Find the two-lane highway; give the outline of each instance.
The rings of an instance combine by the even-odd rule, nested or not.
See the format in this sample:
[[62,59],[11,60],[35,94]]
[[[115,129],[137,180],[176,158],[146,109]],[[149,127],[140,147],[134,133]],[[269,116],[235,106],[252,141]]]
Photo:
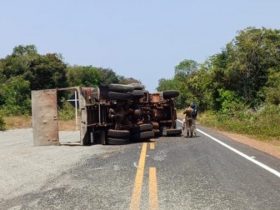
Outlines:
[[7,209],[11,208],[20,209],[169,209],[246,209],[275,209],[280,210],[280,179],[278,175],[280,168],[280,160],[259,151],[238,143],[203,127],[199,127],[198,136],[193,138],[175,137],[164,137],[148,142],[113,147],[107,146],[109,152],[102,155],[93,155],[84,163],[64,172],[48,182],[39,190],[9,199],[0,200],[0,209]]

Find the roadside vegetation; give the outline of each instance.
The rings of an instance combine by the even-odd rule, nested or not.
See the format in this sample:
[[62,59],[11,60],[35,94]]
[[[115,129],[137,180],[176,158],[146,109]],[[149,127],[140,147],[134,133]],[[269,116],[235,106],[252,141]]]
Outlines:
[[[56,88],[75,86],[97,86],[101,84],[118,83],[126,84],[132,82],[140,82],[133,78],[126,78],[123,76],[117,75],[112,69],[89,66],[81,66],[77,65],[73,66],[67,65],[60,54],[55,53],[39,54],[35,46],[33,45],[28,45],[26,46],[20,45],[15,47],[10,55],[0,59],[0,130],[4,130],[6,127],[11,128],[13,124],[5,123],[5,121],[9,121],[10,118],[16,116],[16,119],[24,119],[31,116],[31,91],[34,90]],[[64,103],[60,109],[60,115],[63,119],[68,120],[74,118],[72,107]],[[63,106],[66,109],[62,109]]]
[[201,114],[199,118],[200,123],[210,127],[213,127],[224,130],[252,136],[258,139],[267,141],[272,140],[280,140],[279,126],[280,124],[280,107],[268,105],[265,107],[263,107],[259,110],[255,112],[240,113],[236,116],[232,117],[221,115],[212,111],[208,111]]
[[0,114],[0,130],[5,130],[6,129],[6,125],[4,120],[2,116]]
[[212,56],[203,63],[199,64],[195,61],[186,59],[179,63],[175,68],[175,73],[173,79],[161,79],[157,89],[160,91],[170,89],[180,90],[181,94],[177,103],[177,109],[184,109],[188,103],[195,103],[199,106],[200,116],[199,121],[205,125],[239,133],[251,135],[265,140],[274,139],[280,140],[280,30],[276,30],[263,28],[248,28],[239,32],[235,38],[230,42],[218,53]]
[[16,116],[7,116],[3,117],[5,124],[4,130],[5,129],[11,129],[26,128],[30,128],[32,125],[32,117],[28,115],[18,115],[20,116],[14,115]]

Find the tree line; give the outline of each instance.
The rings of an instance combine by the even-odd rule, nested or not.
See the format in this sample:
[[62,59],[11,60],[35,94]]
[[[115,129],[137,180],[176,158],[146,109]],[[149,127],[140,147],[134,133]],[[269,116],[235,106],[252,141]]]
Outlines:
[[44,55],[38,53],[37,48],[33,45],[19,45],[14,48],[12,53],[4,58],[0,59],[0,114],[5,115],[20,115],[25,114],[29,115],[31,112],[31,90],[47,89],[74,86],[97,86],[102,84],[117,83],[121,83],[140,82],[133,78],[128,78],[119,75],[111,69],[98,67],[75,65],[76,66],[67,65],[60,54],[54,53],[48,53]]
[[[212,56],[203,63],[199,64],[195,61],[186,59],[179,63],[175,68],[175,73],[173,79],[160,79],[157,90],[176,89],[181,92],[181,96],[177,102],[177,106],[181,108],[185,107],[187,103],[195,102],[204,110],[224,110],[233,108],[237,108],[243,105],[253,109],[256,109],[264,103],[268,103],[276,105],[280,105],[280,30],[276,30],[263,28],[259,29],[255,28],[248,28],[239,32],[235,38],[230,42],[218,53]],[[233,106],[238,105],[238,107]]]
[[170,79],[161,79],[157,89],[160,91],[168,89],[180,90],[181,94],[177,101],[177,108],[185,108],[186,105],[193,102],[197,104],[201,112],[208,113],[212,113],[205,120],[206,124],[210,122],[227,128],[245,133],[260,134],[267,134],[279,138],[280,134],[279,126],[280,120],[280,30],[263,28],[254,28],[250,27],[240,31],[219,53],[211,56],[204,63],[198,63],[193,60],[185,59],[175,66],[174,78]]

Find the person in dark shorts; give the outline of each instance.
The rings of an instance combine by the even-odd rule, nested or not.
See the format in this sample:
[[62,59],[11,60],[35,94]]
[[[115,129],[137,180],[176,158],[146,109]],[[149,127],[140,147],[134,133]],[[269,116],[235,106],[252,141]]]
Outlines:
[[188,107],[184,110],[183,114],[185,114],[185,128],[187,132],[187,136],[191,135],[192,137],[192,133],[193,119],[193,111],[194,111],[190,104],[188,104]]

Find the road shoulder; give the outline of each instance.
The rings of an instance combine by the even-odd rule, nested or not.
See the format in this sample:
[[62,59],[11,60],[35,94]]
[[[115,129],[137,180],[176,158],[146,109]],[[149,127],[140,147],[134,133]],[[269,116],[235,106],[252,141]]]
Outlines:
[[[265,142],[260,140],[255,139],[252,137],[251,137],[244,135],[226,131],[220,130],[217,128],[213,128],[202,125],[208,129],[212,130],[225,136],[233,140],[242,144],[247,145],[253,148],[268,154],[279,159],[280,159],[280,142],[276,141]],[[180,120],[183,118],[179,117],[181,118]]]
[[280,143],[278,142],[269,143],[267,142],[263,142],[259,140],[257,140],[251,137],[249,137],[245,135],[235,133],[224,131],[218,129],[206,127],[209,129],[219,133],[231,139],[240,143],[244,144],[261,151],[266,153],[279,159],[280,159]]

